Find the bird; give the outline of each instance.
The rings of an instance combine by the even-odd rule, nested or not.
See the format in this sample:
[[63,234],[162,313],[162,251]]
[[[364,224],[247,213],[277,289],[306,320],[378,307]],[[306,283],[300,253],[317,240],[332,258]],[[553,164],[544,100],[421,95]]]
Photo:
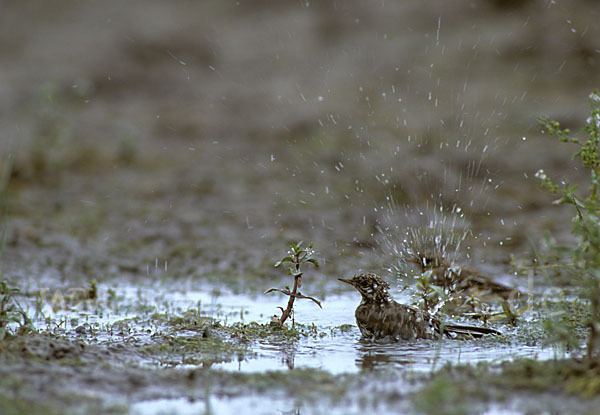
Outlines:
[[443,336],[455,339],[462,339],[479,338],[485,335],[502,335],[499,331],[488,328],[463,325],[445,324],[440,320],[426,311],[396,302],[389,293],[389,284],[381,277],[372,273],[361,273],[350,279],[337,278],[342,282],[346,283],[354,287],[362,296],[361,302],[355,311],[356,323],[363,337],[370,339],[389,339],[394,341],[418,339],[436,339]]
[[406,262],[418,264],[422,272],[431,271],[430,281],[433,285],[437,285],[455,293],[484,294],[493,294],[498,296],[505,300],[520,296],[520,291],[516,289],[497,282],[474,269],[461,266],[439,255],[425,255],[417,252],[414,257],[407,259]]

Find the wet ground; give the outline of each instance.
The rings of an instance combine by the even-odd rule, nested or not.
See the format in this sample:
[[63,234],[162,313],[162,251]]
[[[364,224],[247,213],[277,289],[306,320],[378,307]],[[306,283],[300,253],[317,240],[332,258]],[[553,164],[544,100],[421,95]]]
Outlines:
[[[0,195],[7,202],[2,213],[1,277],[21,291],[15,298],[32,318],[37,333],[17,337],[1,345],[0,407],[3,413],[36,412],[209,413],[233,413],[249,407],[256,413],[357,413],[363,411],[433,411],[416,398],[430,377],[446,364],[498,364],[516,358],[552,359],[563,353],[541,346],[538,308],[528,311],[520,328],[498,321],[494,326],[507,334],[500,340],[380,344],[361,341],[352,313],[360,298],[335,280],[362,271],[378,272],[391,282],[397,300],[414,301],[403,257],[409,247],[444,239],[452,256],[509,285],[532,290],[540,302],[549,282],[513,275],[511,256],[527,261],[549,231],[560,242],[568,242],[572,211],[552,204],[533,175],[541,168],[558,180],[582,181],[569,158],[573,149],[539,133],[536,117],[547,114],[575,130],[584,126],[589,92],[600,85],[599,8],[589,0],[573,6],[547,1],[480,1],[455,6],[442,2],[278,2],[212,1],[172,4],[153,2],[8,2],[2,5],[0,52],[0,162],[9,186]],[[482,394],[468,373],[448,405],[459,412],[534,413],[569,408],[591,413],[596,401],[547,391],[509,393],[500,386]],[[288,276],[272,264],[286,253],[288,239],[314,241],[321,268],[307,270],[302,293],[322,299],[322,310],[310,302],[297,302],[296,329],[275,330],[267,323],[286,298],[263,290],[292,284]]]
[[[331,374],[354,373],[362,370],[400,368],[421,372],[427,372],[446,363],[476,362],[486,360],[502,361],[518,357],[550,358],[556,356],[551,348],[543,349],[537,345],[520,342],[492,341],[494,358],[490,358],[490,341],[412,341],[401,344],[362,340],[353,318],[354,310],[358,304],[358,295],[328,295],[321,310],[309,302],[296,304],[294,317],[299,323],[301,336],[253,338],[250,331],[246,340],[253,346],[247,350],[240,350],[237,358],[229,356],[213,364],[212,368],[250,373],[299,368],[325,370]],[[211,290],[174,292],[161,285],[150,287],[138,286],[111,287],[124,295],[109,304],[95,303],[92,310],[76,310],[86,307],[82,304],[60,310],[58,301],[39,311],[45,317],[37,322],[38,329],[53,329],[53,324],[66,320],[60,328],[88,343],[111,344],[122,335],[121,330],[126,326],[128,342],[151,343],[158,331],[160,316],[168,317],[188,316],[187,326],[185,320],[176,334],[189,336],[200,330],[204,336],[204,327],[196,328],[188,326],[192,321],[198,322],[205,318],[215,319],[226,326],[238,326],[251,331],[252,325],[244,327],[246,323],[268,321],[282,303],[282,299],[259,296],[238,295],[228,292],[216,292]],[[184,361],[172,360],[167,365],[191,368]],[[410,303],[412,298],[396,295],[398,301]]]

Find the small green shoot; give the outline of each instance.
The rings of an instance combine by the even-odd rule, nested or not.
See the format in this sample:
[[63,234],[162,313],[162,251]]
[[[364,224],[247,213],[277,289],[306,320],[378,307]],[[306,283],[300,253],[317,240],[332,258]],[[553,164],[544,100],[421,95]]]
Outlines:
[[311,263],[318,268],[319,264],[317,260],[311,257],[314,253],[312,242],[306,247],[302,247],[303,241],[297,242],[289,241],[290,249],[285,257],[275,263],[274,266],[278,267],[288,263],[292,264],[287,268],[287,274],[293,276],[294,280],[293,288],[291,291],[287,285],[285,289],[271,288],[265,291],[265,294],[276,291],[289,296],[289,300],[285,309],[281,307],[282,315],[277,321],[282,324],[291,316],[294,325],[293,312],[293,306],[296,298],[308,299],[314,302],[322,308],[320,301],[316,300],[315,298],[303,295],[299,290],[302,284],[302,273],[301,266],[306,263]]
[[430,283],[433,271],[429,270],[416,277],[417,285],[416,283],[417,293],[419,300],[419,308],[429,313],[434,313],[443,303],[444,291],[442,287]]

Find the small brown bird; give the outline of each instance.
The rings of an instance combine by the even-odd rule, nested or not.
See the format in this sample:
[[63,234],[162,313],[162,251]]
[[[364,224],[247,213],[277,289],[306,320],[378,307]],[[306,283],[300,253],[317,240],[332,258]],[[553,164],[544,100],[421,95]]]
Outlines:
[[422,254],[416,254],[414,258],[407,259],[407,262],[418,264],[422,272],[432,270],[431,279],[431,283],[450,290],[457,293],[467,292],[471,294],[493,294],[505,299],[516,296],[521,294],[518,290],[499,283],[484,275],[474,269],[460,266],[444,258],[440,255],[427,256]]
[[495,330],[487,328],[461,325],[443,324],[440,320],[426,312],[413,307],[401,304],[393,300],[389,292],[389,284],[379,276],[367,273],[357,275],[350,279],[338,279],[343,282],[351,285],[361,294],[362,300],[355,312],[357,325],[362,335],[367,338],[378,339],[388,338],[393,340],[432,339],[438,338],[442,335],[451,338],[459,339],[478,338],[487,334],[500,335],[501,333]]

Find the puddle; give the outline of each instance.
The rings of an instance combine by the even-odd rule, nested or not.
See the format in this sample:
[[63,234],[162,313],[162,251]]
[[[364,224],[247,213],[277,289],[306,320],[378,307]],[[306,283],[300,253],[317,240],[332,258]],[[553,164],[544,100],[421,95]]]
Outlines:
[[[547,359],[555,357],[553,349],[521,344],[505,344],[483,340],[463,341],[418,341],[394,343],[382,343],[363,341],[354,321],[354,311],[360,300],[356,293],[348,292],[341,295],[328,295],[322,303],[323,309],[318,308],[310,301],[297,301],[295,308],[295,321],[306,324],[314,323],[317,329],[314,335],[301,336],[297,341],[286,340],[258,339],[252,345],[252,353],[231,361],[213,364],[212,368],[230,371],[261,372],[302,368],[322,369],[333,374],[354,373],[364,370],[384,369],[398,369],[426,372],[439,368],[446,363],[476,363],[481,361],[498,362],[520,357]],[[209,286],[201,290],[168,291],[166,285],[134,287],[127,284],[111,285],[112,291],[120,293],[118,301],[113,299],[112,307],[103,307],[101,313],[92,308],[87,311],[68,309],[54,312],[49,304],[44,305],[43,312],[46,318],[36,322],[39,328],[47,328],[51,319],[51,325],[63,325],[66,334],[75,336],[76,328],[83,323],[96,328],[93,339],[97,343],[109,343],[122,337],[109,327],[120,321],[126,321],[129,336],[139,342],[151,342],[152,333],[156,330],[149,316],[154,313],[167,313],[171,315],[180,315],[186,311],[199,307],[203,315],[215,318],[225,324],[254,321],[265,324],[284,302],[286,297],[275,295],[239,295]],[[407,298],[397,291],[393,296],[400,301],[408,302]],[[148,317],[136,323],[134,318],[144,313]],[[100,293],[107,293],[109,287],[100,285]],[[176,367],[191,368],[196,366],[180,364]],[[155,365],[155,361],[141,363]]]
[[186,398],[170,399],[158,399],[139,402],[132,405],[129,410],[130,415],[164,415],[169,414],[186,415],[209,414],[232,415],[244,414],[269,415],[294,414],[322,414],[326,412],[331,415],[344,415],[363,412],[358,406],[354,404],[335,407],[326,403],[311,402],[310,404],[295,402],[289,398],[280,397],[268,397],[256,395],[230,398],[213,396],[206,400],[192,401]]
[[[168,414],[181,415],[213,414],[230,415],[237,415],[241,413],[249,413],[260,415],[301,414],[305,415],[316,414],[343,415],[368,413],[369,409],[377,409],[379,413],[389,412],[396,413],[398,408],[368,408],[362,407],[355,402],[347,402],[343,405],[334,406],[328,403],[320,403],[315,402],[307,403],[290,402],[290,398],[283,398],[259,396],[229,397],[211,397],[208,401],[202,400],[193,401],[185,398],[171,399],[160,399],[144,401],[133,404],[129,409],[130,415],[164,415]],[[515,404],[510,402],[503,405],[494,403],[485,408],[481,408],[481,415],[517,415],[527,413],[521,408],[511,408]]]

